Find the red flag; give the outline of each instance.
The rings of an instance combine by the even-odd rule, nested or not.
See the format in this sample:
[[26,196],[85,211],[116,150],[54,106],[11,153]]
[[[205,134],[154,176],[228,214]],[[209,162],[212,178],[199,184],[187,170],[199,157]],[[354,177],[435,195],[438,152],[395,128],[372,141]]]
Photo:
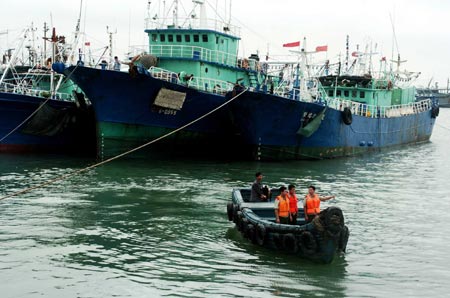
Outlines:
[[287,43],[283,44],[283,47],[296,47],[300,46],[300,41],[295,42]]
[[352,55],[354,57],[359,57],[359,52],[352,52],[351,56]]
[[316,52],[326,51],[328,50],[328,46],[326,45],[322,46],[317,46],[316,48]]
[[85,42],[85,46],[90,46],[90,42]]
[[381,60],[382,61],[386,61],[386,57],[382,57]]

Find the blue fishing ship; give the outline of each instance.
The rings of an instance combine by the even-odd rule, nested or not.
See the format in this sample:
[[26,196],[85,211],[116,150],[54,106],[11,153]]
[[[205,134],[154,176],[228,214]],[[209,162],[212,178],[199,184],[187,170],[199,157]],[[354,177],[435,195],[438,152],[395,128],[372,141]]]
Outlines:
[[229,148],[225,146],[234,133],[227,108],[208,114],[226,102],[225,94],[233,89],[235,83],[251,84],[250,79],[246,74],[252,65],[250,59],[238,59],[239,38],[239,29],[226,22],[206,19],[203,1],[194,1],[194,6],[190,14],[182,21],[178,14],[178,1],[174,1],[170,11],[156,11],[155,16],[149,17],[148,28],[144,31],[148,34],[149,45],[145,50],[131,59],[128,72],[112,70],[105,66],[103,68],[83,66],[82,63],[66,67],[60,64],[54,66],[55,70],[64,74],[78,85],[93,104],[97,125],[98,156],[102,158],[119,154],[156,139],[204,116],[206,117],[151,146],[150,150],[161,149],[165,152],[173,151],[185,153],[189,151],[194,152],[210,153]]
[[[251,88],[230,104],[233,123],[245,145],[240,147],[247,156],[256,160],[306,159],[321,159],[348,156],[395,146],[429,141],[439,110],[439,104],[429,98],[416,98],[416,91],[414,86],[400,86],[409,78],[403,80],[399,71],[383,71],[376,76],[360,67],[361,74],[352,71],[345,74],[336,69],[336,74],[325,74],[318,76],[307,76],[306,61],[308,53],[304,48],[300,53],[300,61],[293,67],[294,73],[291,77],[290,85],[285,83],[282,78],[272,78],[268,73],[261,73],[264,77],[260,88]],[[237,85],[234,91],[228,94],[229,98],[244,89],[241,85]]]
[[[50,69],[38,65],[19,66],[15,63],[20,52],[21,46],[19,46],[16,52],[12,55],[5,70],[0,79],[0,152],[15,153],[31,152],[72,153],[86,155],[94,155],[95,139],[93,133],[95,125],[92,109],[77,90],[76,86],[70,81],[63,81],[61,76],[54,76]],[[55,30],[52,39],[56,41]],[[56,88],[57,84],[61,88]]]

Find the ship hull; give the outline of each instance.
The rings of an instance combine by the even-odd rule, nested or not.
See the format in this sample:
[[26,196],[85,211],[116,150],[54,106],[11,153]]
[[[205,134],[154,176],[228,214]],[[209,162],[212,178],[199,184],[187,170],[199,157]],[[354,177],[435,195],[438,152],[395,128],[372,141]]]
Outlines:
[[[321,104],[291,100],[274,95],[254,92],[246,92],[237,100],[231,103],[232,118],[242,140],[246,145],[246,153],[252,158],[258,160],[303,159],[315,159],[332,158],[355,155],[371,151],[378,151],[382,149],[408,144],[424,142],[428,141],[431,135],[435,121],[430,110],[399,117],[381,118],[353,115],[351,125],[344,124],[342,111],[331,108],[326,108]],[[311,122],[310,115],[314,117],[319,115],[323,118],[310,136],[301,133],[301,129]]]
[[[185,128],[173,134],[158,141],[158,145],[150,145],[138,151],[142,154],[175,148],[181,152],[193,151],[211,153],[211,149],[220,149],[227,139],[231,136],[229,112],[225,109],[220,109],[196,122],[196,120],[207,114],[225,102],[225,96],[218,94],[193,89],[170,81],[154,78],[146,71],[142,69],[135,75],[123,72],[97,69],[79,66],[73,66],[63,70],[65,74],[79,86],[91,101],[94,108],[97,124],[98,156],[104,158],[123,153],[155,140],[177,129],[187,125]],[[180,108],[169,108],[155,105],[161,89],[183,95],[184,99]]]
[[93,155],[95,147],[92,131],[95,129],[95,125],[92,111],[87,107],[81,108],[74,102],[55,100],[51,99],[43,106],[39,108],[42,103],[46,102],[44,98],[28,95],[5,92],[0,92],[0,139],[0,152],[16,153],[33,152],[58,153],[74,153],[84,155]]

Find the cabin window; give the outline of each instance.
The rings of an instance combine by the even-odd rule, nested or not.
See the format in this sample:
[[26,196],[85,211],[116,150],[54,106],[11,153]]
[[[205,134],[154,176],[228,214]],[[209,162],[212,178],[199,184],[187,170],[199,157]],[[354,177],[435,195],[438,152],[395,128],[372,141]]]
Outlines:
[[199,42],[199,35],[198,34],[194,34],[193,39],[194,42]]
[[216,44],[219,44],[219,38],[220,37],[216,36]]
[[360,91],[360,96],[358,97],[362,98],[365,98],[365,92],[364,91]]
[[190,42],[190,35],[186,34],[185,37],[185,42]]
[[205,68],[205,73],[208,73],[208,68]]
[[341,96],[341,90],[337,90],[336,92],[336,96]]
[[357,91],[356,90],[352,90],[352,97],[355,98],[357,97]]
[[328,90],[328,96],[333,96],[334,94],[333,90]]
[[157,34],[152,34],[151,37],[152,41],[155,42],[157,41]]
[[202,36],[202,41],[204,42],[208,42],[208,35],[204,34]]
[[170,34],[168,36],[168,42],[173,42],[173,36],[174,35]]
[[182,35],[176,35],[176,41],[178,42],[182,42]]
[[344,90],[344,95],[345,97],[349,97],[349,91],[348,90]]
[[165,42],[165,35],[164,34],[160,34],[160,40],[161,42]]

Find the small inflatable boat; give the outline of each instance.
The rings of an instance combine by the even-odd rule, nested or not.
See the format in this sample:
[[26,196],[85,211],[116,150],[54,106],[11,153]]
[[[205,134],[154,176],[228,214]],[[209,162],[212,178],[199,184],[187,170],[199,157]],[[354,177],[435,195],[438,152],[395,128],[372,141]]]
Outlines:
[[[227,211],[228,219],[234,222],[237,228],[245,238],[255,244],[286,253],[292,254],[318,262],[331,263],[336,253],[345,252],[349,236],[349,229],[344,223],[344,217],[340,208],[334,207],[330,207],[323,210],[320,213],[312,222],[306,223],[304,218],[303,209],[299,207],[297,225],[280,224],[275,222],[274,204],[273,200],[268,202],[249,202],[251,189],[234,189],[232,192],[232,202],[227,204]],[[271,189],[273,199],[280,192],[276,189]]]

